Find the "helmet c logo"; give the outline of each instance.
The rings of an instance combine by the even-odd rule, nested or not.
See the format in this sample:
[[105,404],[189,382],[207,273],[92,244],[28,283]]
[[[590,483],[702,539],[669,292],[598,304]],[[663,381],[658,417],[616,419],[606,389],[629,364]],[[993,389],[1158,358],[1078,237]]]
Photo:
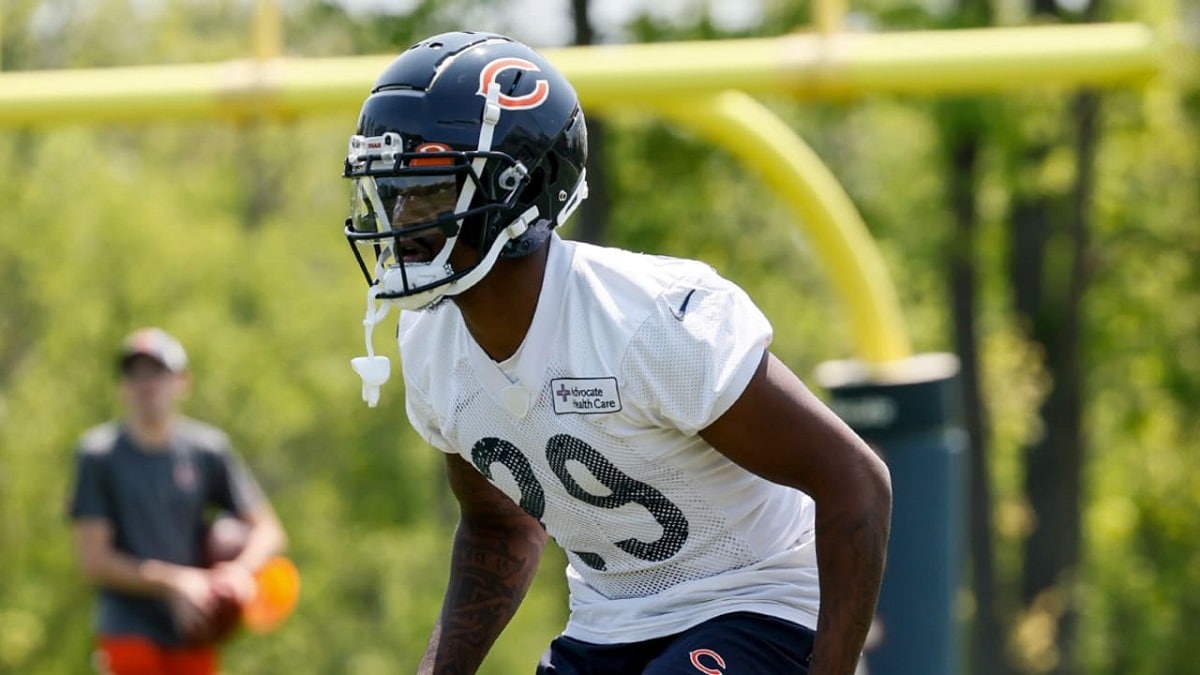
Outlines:
[[[492,61],[483,68],[480,77],[480,86],[478,94],[486,97],[488,88],[495,82],[502,71],[510,69],[516,69],[539,73],[540,69],[536,64],[524,59],[512,57],[507,57]],[[536,79],[533,91],[527,95],[517,96],[500,95],[498,103],[501,108],[512,110],[520,110],[536,108],[544,103],[549,98],[550,86],[546,79]]]
[[[409,166],[436,166],[449,165],[453,164],[453,160],[447,157],[432,157],[430,158],[414,158],[409,162]],[[415,153],[449,152],[453,149],[447,145],[439,143],[424,143],[415,149]]]

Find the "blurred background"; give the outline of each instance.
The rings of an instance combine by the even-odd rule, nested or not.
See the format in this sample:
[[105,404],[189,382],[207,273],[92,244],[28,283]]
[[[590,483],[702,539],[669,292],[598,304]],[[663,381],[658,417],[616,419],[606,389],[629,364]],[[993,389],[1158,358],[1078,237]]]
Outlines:
[[[966,96],[759,97],[815,149],[851,197],[881,251],[916,352],[954,352],[962,361],[963,420],[971,444],[963,580],[955,610],[962,637],[962,672],[976,674],[1186,675],[1198,672],[1200,643],[1190,636],[1200,616],[1200,194],[1200,4],[1186,0],[850,0],[838,18],[837,31],[876,32],[1119,21],[1146,24],[1163,43],[1162,73],[1142,84],[1091,90],[1034,87]],[[440,457],[407,428],[400,382],[387,385],[379,409],[366,408],[348,360],[362,351],[363,280],[341,233],[349,197],[339,173],[364,90],[341,111],[329,114],[111,123],[74,112],[72,122],[0,126],[0,673],[47,675],[86,672],[92,592],[76,573],[64,511],[76,437],[85,428],[117,413],[114,360],[119,339],[136,325],[159,324],[179,337],[191,353],[194,389],[185,411],[226,428],[264,484],[287,527],[304,583],[299,609],[275,634],[237,638],[224,656],[227,674],[316,673],[379,675],[414,671],[439,608],[455,511],[442,483]],[[733,39],[814,30],[814,4],[794,0],[278,0],[275,32],[264,37],[258,0],[4,0],[0,5],[0,73],[230,61],[268,51],[304,58],[394,54],[430,33],[468,28],[499,31],[543,48],[588,44]],[[803,231],[778,195],[724,151],[642,110],[590,115],[592,197],[563,234],[644,251],[701,258],[744,286],[776,326],[775,351],[802,375],[827,360],[851,357],[845,313]],[[563,557],[552,551],[529,598],[484,667],[490,675],[527,673],[566,617]]]

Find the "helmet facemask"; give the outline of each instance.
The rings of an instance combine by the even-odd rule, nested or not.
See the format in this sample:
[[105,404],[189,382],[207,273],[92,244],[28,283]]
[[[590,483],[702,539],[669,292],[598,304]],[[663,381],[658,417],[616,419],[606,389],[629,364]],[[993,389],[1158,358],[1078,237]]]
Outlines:
[[[398,152],[404,142],[399,134],[390,132],[378,137],[352,136],[344,174],[353,181],[350,217],[346,221],[346,234],[365,277],[375,289],[375,297],[388,300],[403,309],[421,309],[443,296],[461,293],[487,274],[506,243],[523,233],[534,214],[525,214],[510,224],[497,222],[511,213],[530,178],[523,164],[502,153],[486,151],[453,151],[441,144],[426,143],[415,152]],[[449,263],[456,246],[472,251],[475,260],[464,265],[460,254],[457,272]],[[499,232],[493,241],[488,241],[488,232]]]

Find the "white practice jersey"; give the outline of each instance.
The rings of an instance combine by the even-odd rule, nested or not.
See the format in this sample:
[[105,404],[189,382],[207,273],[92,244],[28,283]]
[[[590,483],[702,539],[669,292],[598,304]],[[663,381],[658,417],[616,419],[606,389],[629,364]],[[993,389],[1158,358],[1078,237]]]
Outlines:
[[553,238],[542,290],[532,324],[517,354],[501,364],[491,360],[472,338],[453,302],[428,311],[402,313],[399,332],[408,416],[421,436],[443,452],[459,454],[540,522],[567,554],[572,613],[564,634],[596,644],[633,642],[675,633],[727,612],[752,610],[815,627],[818,605],[813,502],[806,494],[762,479],[729,461],[697,435],[736,402],[759,365],[772,336],[770,324],[745,293],[703,263],[634,253]]

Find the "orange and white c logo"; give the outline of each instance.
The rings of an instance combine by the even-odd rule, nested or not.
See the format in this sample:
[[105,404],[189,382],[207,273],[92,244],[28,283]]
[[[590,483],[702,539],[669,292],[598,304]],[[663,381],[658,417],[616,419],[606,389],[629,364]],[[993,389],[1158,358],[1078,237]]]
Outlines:
[[[698,649],[690,652],[689,656],[692,664],[697,670],[707,675],[723,675],[726,664],[722,657],[716,652],[710,649]],[[708,657],[716,666],[708,666],[701,662],[701,656]]]
[[[453,164],[453,160],[447,157],[432,157],[430,158],[414,158],[409,162],[409,166],[436,166],[449,165]],[[424,143],[415,149],[415,153],[449,152],[453,149],[447,145],[439,143]]]
[[[488,88],[498,77],[503,70],[516,69],[539,73],[540,69],[536,64],[524,59],[513,57],[505,57],[493,61],[486,65],[481,72],[479,89],[478,94],[486,97]],[[550,90],[549,82],[544,79],[536,79],[533,92],[520,96],[500,95],[498,103],[501,108],[512,110],[520,110],[536,108],[544,103],[548,99]]]

